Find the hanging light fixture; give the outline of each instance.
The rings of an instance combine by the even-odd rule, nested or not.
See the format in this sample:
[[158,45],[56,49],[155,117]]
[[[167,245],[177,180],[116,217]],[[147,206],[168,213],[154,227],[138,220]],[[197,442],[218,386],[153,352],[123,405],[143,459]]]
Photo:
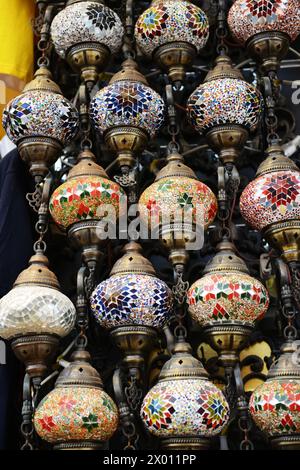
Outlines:
[[267,157],[259,166],[254,180],[250,182],[243,192],[240,199],[240,211],[245,220],[254,228],[262,231],[264,237],[276,248],[280,250],[286,262],[300,261],[300,173],[296,164],[284,155],[282,149],[279,145],[273,144],[266,151]]
[[131,368],[139,368],[144,361],[143,355],[151,349],[152,343],[157,337],[157,330],[163,327],[171,315],[173,303],[171,291],[166,283],[157,278],[153,266],[141,253],[141,246],[132,241],[124,246],[125,254],[114,264],[109,278],[98,285],[92,294],[90,301],[92,311],[96,319],[101,326],[111,331],[111,335],[117,345],[125,354],[125,363]]
[[90,364],[90,356],[88,352],[83,350],[79,350],[72,354],[71,363],[62,371],[57,380],[54,388],[39,404],[34,415],[34,426],[36,431],[41,438],[54,445],[54,450],[88,450],[99,449],[103,443],[109,440],[117,429],[118,423],[118,412],[115,403],[103,389],[102,381],[99,374]]
[[208,39],[209,33],[209,26],[206,14],[198,7],[188,1],[178,0],[169,0],[165,1],[157,0],[153,0],[151,6],[138,18],[135,28],[135,37],[138,46],[145,55],[154,59],[161,68],[167,70],[170,78],[173,82],[182,81],[185,76],[185,69],[191,65],[198,52],[204,47]]
[[246,45],[249,55],[259,62],[264,73],[277,70],[283,57],[287,54],[290,43],[296,39],[300,32],[300,6],[298,0],[275,0],[277,1],[263,0],[259,1],[253,0],[236,0],[233,4],[229,11],[228,18],[228,23],[233,36],[241,43]]
[[82,248],[83,258],[90,268],[94,268],[101,254],[98,248],[108,242],[106,227],[99,222],[106,216],[106,211],[112,211],[111,218],[111,223],[114,224],[121,212],[126,210],[126,196],[124,192],[117,183],[111,181],[103,168],[96,164],[94,154],[89,150],[83,150],[78,157],[78,163],[70,170],[67,180],[54,191],[50,199],[49,209],[54,220],[62,229],[67,230],[68,236],[75,246]]
[[60,89],[56,83],[52,81],[51,74],[47,68],[43,66],[36,72],[33,80],[26,85],[21,95],[18,96],[9,102],[3,114],[3,126],[8,136],[17,146],[22,159],[29,165],[30,172],[37,182],[40,182],[47,174],[51,165],[56,161],[63,147],[75,137],[79,127],[79,119],[77,111],[70,102],[63,97]]
[[204,271],[204,276],[195,282],[190,288],[187,295],[187,300],[191,317],[196,323],[200,324],[212,347],[219,353],[219,357],[225,367],[233,367],[238,360],[238,354],[255,325],[255,321],[261,318],[268,308],[269,300],[267,290],[258,280],[250,276],[245,262],[236,255],[234,245],[225,238],[217,247],[217,253],[207,265]]
[[279,358],[271,367],[268,374],[266,382],[258,386],[253,393],[250,399],[249,407],[251,415],[258,428],[266,433],[274,447],[283,450],[300,450],[300,370],[297,347],[297,343],[292,341],[288,341],[281,347],[281,354]]
[[74,327],[76,314],[74,305],[66,296],[59,291],[59,284],[55,275],[48,267],[49,262],[44,254],[38,252],[29,260],[29,267],[20,273],[15,282],[13,289],[0,300],[0,337],[12,341],[11,346],[19,360],[25,363],[26,371],[33,379],[34,383],[38,384],[45,373],[55,354],[59,343],[59,338],[68,335]]
[[128,59],[123,62],[121,71],[117,72],[112,78],[108,86],[103,88],[96,94],[91,102],[90,109],[90,115],[92,122],[97,130],[103,135],[108,146],[117,153],[120,167],[132,167],[134,163],[136,154],[144,149],[149,139],[154,137],[164,121],[164,102],[160,96],[153,90],[149,87],[146,79],[137,69],[137,64],[133,59]]
[[220,433],[227,423],[229,418],[229,406],[222,392],[208,379],[208,375],[199,361],[191,355],[191,348],[188,343],[181,341],[175,345],[172,358],[166,362],[161,371],[156,385],[145,396],[141,409],[141,417],[145,426],[151,434],[159,438],[163,449],[174,450],[206,450],[209,446],[209,440]]
[[97,0],[89,1],[83,0],[69,0],[63,10],[55,16],[51,25],[51,35],[54,46],[59,56],[66,59],[74,70],[81,73],[81,77],[90,88],[97,81],[99,73],[104,70],[109,60],[111,54],[117,53],[122,44],[124,31],[121,20],[115,12],[109,8],[103,5],[103,0]]
[[190,97],[187,103],[187,109],[189,118],[192,126],[198,131],[206,135],[207,140],[211,148],[218,153],[224,163],[233,163],[238,157],[245,144],[250,132],[256,131],[259,122],[262,109],[262,97],[259,91],[252,85],[246,82],[238,69],[233,68],[232,63],[229,57],[225,55],[220,55],[216,60],[216,65],[207,75],[203,84],[199,85]]

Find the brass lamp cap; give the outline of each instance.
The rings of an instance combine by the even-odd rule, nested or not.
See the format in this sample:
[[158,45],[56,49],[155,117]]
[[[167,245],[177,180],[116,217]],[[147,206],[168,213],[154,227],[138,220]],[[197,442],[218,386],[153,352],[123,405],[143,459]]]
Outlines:
[[204,269],[203,273],[206,274],[222,272],[229,272],[236,271],[246,273],[248,274],[249,272],[245,262],[235,253],[236,249],[233,243],[226,239],[224,239],[218,244],[216,248],[217,252],[215,256],[210,260]]
[[52,73],[44,66],[42,66],[35,72],[33,80],[28,83],[23,89],[23,93],[31,91],[46,91],[55,93],[62,94],[60,87],[52,80]]
[[276,171],[287,170],[294,170],[299,171],[299,169],[295,163],[290,159],[284,155],[283,151],[281,146],[277,144],[273,144],[268,147],[266,151],[267,158],[260,164],[257,170],[256,177],[268,173]]
[[116,261],[109,275],[136,273],[134,274],[146,274],[150,275],[155,276],[155,271],[153,266],[149,260],[144,257],[141,253],[142,249],[141,245],[133,241],[131,241],[125,245],[124,249],[125,253],[120,259]]
[[14,288],[21,285],[34,285],[48,287],[53,288],[58,290],[60,286],[57,278],[55,274],[48,268],[49,262],[48,258],[41,252],[38,252],[30,258],[29,263],[29,267],[22,271],[17,278],[14,284]]
[[78,161],[74,167],[70,170],[68,176],[68,180],[81,176],[98,176],[103,177],[109,179],[108,175],[102,167],[96,163],[94,154],[89,150],[83,150],[78,156]]
[[78,387],[100,388],[101,389],[103,388],[103,384],[100,376],[96,369],[92,367],[90,363],[91,357],[87,351],[83,350],[77,350],[72,354],[71,359],[72,362],[61,372],[55,384],[55,388]]
[[[83,2],[88,0],[68,0],[66,6],[69,6],[73,4]],[[98,3],[102,4],[104,3],[103,0],[93,0],[93,3]]]
[[188,343],[183,340],[179,340],[176,344],[173,350],[173,354],[171,358],[164,365],[160,373],[158,382],[180,379],[200,378],[204,380],[208,380],[208,375],[204,368],[199,360],[192,356],[192,349],[189,343]]
[[112,84],[116,82],[125,80],[127,81],[140,82],[144,84],[144,85],[148,85],[148,83],[144,75],[140,72],[139,72],[137,63],[132,59],[130,58],[124,61],[121,66],[121,70],[114,74],[109,83],[110,84]]
[[167,158],[167,163],[158,173],[154,181],[158,181],[164,178],[171,177],[186,177],[194,179],[197,179],[197,177],[193,170],[184,164],[184,160],[182,156],[178,153],[173,153],[169,154]]
[[204,83],[217,79],[230,78],[236,79],[243,80],[243,76],[239,69],[234,68],[231,60],[228,56],[224,55],[219,55],[216,60],[214,68],[208,72],[207,76],[204,80]]
[[299,351],[297,351],[297,346],[296,342],[292,340],[288,340],[282,345],[281,350],[281,354],[279,358],[273,363],[270,369],[268,374],[267,381],[275,379],[296,379],[300,380],[300,362]]

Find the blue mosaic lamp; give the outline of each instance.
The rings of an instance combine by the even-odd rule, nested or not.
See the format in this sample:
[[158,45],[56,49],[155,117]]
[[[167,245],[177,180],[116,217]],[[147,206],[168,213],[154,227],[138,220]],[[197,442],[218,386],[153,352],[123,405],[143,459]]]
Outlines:
[[103,327],[111,331],[111,335],[120,349],[125,353],[127,363],[135,365],[138,356],[138,362],[143,363],[143,354],[149,350],[158,335],[158,330],[164,326],[171,315],[173,304],[172,294],[167,284],[155,276],[155,271],[151,263],[141,253],[141,246],[135,242],[131,241],[125,247],[125,253],[114,265],[109,278],[98,285],[92,294],[90,299],[91,309],[98,323]]
[[150,88],[145,78],[137,69],[137,64],[131,58],[123,62],[121,71],[115,74],[108,85],[99,91],[95,96],[91,102],[90,109],[90,116],[96,130],[102,134],[107,144],[112,150],[117,152],[119,167],[131,167],[134,162],[134,155],[145,147],[149,139],[154,137],[163,123],[165,106],[163,101],[159,94]]

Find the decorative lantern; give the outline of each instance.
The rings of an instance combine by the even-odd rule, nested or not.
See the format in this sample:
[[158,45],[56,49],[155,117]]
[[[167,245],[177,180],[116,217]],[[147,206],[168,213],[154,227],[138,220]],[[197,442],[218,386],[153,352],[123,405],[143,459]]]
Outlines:
[[90,115],[96,129],[103,134],[106,142],[111,149],[117,152],[119,165],[122,167],[131,167],[134,162],[134,155],[138,152],[144,149],[149,139],[154,137],[156,133],[162,125],[164,118],[164,102],[160,96],[153,90],[149,87],[145,78],[137,69],[137,64],[131,59],[127,59],[122,65],[122,70],[115,74],[107,87],[105,87],[98,92],[93,99],[90,106]]
[[300,261],[300,173],[296,164],[284,155],[280,146],[276,145],[271,145],[266,151],[267,157],[259,166],[254,180],[250,182],[243,192],[240,199],[240,206],[241,214],[250,225],[254,228],[262,231],[264,237],[276,248],[280,250],[286,262]]
[[88,450],[99,449],[104,442],[109,440],[116,430],[118,423],[118,411],[114,402],[103,389],[102,381],[97,371],[90,364],[90,356],[88,352],[80,350],[74,352],[71,358],[72,362],[62,371],[57,380],[54,388],[39,404],[34,415],[34,422],[35,430],[41,438],[55,445],[54,450]]
[[260,319],[267,310],[269,302],[267,290],[258,280],[250,276],[244,261],[236,255],[234,245],[227,240],[223,240],[217,247],[217,253],[204,269],[204,276],[193,284],[188,291],[187,298],[190,314],[193,320],[202,326],[211,346],[220,354],[220,359],[225,367],[232,367],[238,359],[238,353],[244,345],[246,339],[253,329],[256,320]]
[[59,56],[66,59],[74,70],[81,73],[82,79],[90,86],[97,82],[99,73],[105,68],[109,60],[111,54],[117,53],[122,44],[124,29],[121,21],[117,14],[112,10],[104,5],[101,0],[86,1],[84,0],[69,0],[65,8],[54,17],[51,27],[51,35],[54,46]]
[[300,6],[298,0],[262,0],[258,2],[255,0],[236,0],[233,4],[229,12],[228,21],[232,34],[240,43],[245,44],[250,55],[261,64],[263,72],[274,71],[279,67],[281,59],[287,54],[290,42],[294,41],[300,32]]
[[268,435],[273,446],[279,449],[286,450],[300,450],[300,374],[299,357],[296,342],[288,341],[282,347],[280,357],[270,368],[266,382],[258,386],[253,393],[250,399],[250,412],[255,423],[262,431]]
[[172,358],[166,362],[162,369],[157,383],[147,394],[144,399],[141,410],[141,416],[145,426],[151,433],[161,439],[161,445],[163,449],[178,450],[206,450],[209,446],[209,439],[219,434],[226,425],[229,418],[229,406],[222,392],[212,383],[208,379],[208,375],[199,361],[191,355],[191,346],[184,342],[178,342],[175,346]]
[[249,135],[249,132],[255,131],[258,125],[261,114],[263,101],[260,92],[252,85],[246,82],[238,69],[234,69],[230,58],[224,55],[220,55],[216,60],[216,65],[207,75],[204,81],[193,93],[190,97],[187,104],[187,108],[190,121],[193,127],[200,132],[205,134],[211,148],[217,152],[224,163],[233,162],[237,159]]
[[48,267],[48,259],[40,252],[31,257],[28,268],[21,272],[15,282],[13,289],[0,300],[0,335],[3,339],[12,340],[11,346],[16,355],[26,366],[26,371],[33,379],[34,383],[38,384],[47,370],[47,365],[51,363],[57,349],[60,337],[66,336],[74,327],[76,314],[74,305],[66,296],[59,291],[59,284],[55,275]]
[[114,264],[109,278],[98,285],[91,296],[91,309],[96,319],[102,327],[111,330],[111,334],[117,345],[125,354],[125,361],[131,368],[139,367],[144,361],[143,354],[149,351],[153,342],[157,337],[157,330],[163,327],[169,318],[172,311],[173,304],[171,291],[166,283],[157,278],[153,266],[141,253],[141,246],[132,241],[125,245],[125,254]]
[[108,241],[106,227],[100,223],[106,215],[108,210],[108,223],[115,224],[120,214],[126,210],[126,196],[124,192],[117,183],[111,181],[102,167],[95,163],[94,155],[88,150],[84,150],[78,157],[78,162],[70,171],[67,180],[53,192],[50,201],[50,212],[55,222],[63,229],[67,230],[68,236],[74,245],[83,249],[83,257],[90,268],[94,268],[97,261],[100,255],[99,247]]
[[167,157],[168,164],[159,171],[153,184],[148,187],[142,194],[139,201],[139,209],[141,221],[146,227],[159,230],[159,238],[170,251],[170,260],[175,265],[184,265],[187,261],[186,249],[189,244],[199,250],[197,243],[197,236],[199,242],[203,241],[203,232],[214,219],[217,211],[217,203],[215,195],[207,186],[198,180],[193,170],[186,166],[181,155],[176,152]]
[[63,97],[60,89],[56,83],[52,81],[51,74],[47,68],[41,67],[35,74],[34,79],[26,85],[21,95],[18,96],[9,102],[3,114],[3,126],[8,136],[17,146],[22,159],[29,165],[30,172],[38,183],[48,172],[50,167],[56,160],[63,147],[73,139],[77,132],[79,127],[79,119],[77,111],[70,102]]
[[185,69],[191,65],[198,52],[204,47],[208,39],[209,33],[209,26],[206,14],[198,7],[188,1],[178,0],[154,0],[151,5],[139,18],[135,27],[135,37],[138,46],[145,55],[154,59],[161,68],[167,70],[170,78],[173,82],[182,81],[185,75]]

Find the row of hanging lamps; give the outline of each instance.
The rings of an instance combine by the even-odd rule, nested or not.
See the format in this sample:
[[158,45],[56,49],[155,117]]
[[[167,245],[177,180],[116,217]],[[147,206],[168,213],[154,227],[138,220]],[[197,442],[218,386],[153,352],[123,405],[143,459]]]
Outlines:
[[167,71],[170,79],[173,83],[180,82],[184,79],[186,68],[192,65],[193,61],[197,54],[205,45],[208,39],[209,33],[209,26],[206,14],[198,7],[189,1],[179,0],[169,0],[165,1],[157,0],[153,0],[150,7],[144,11],[137,21],[135,28],[135,37],[137,45],[145,56],[155,61],[162,69]]
[[94,125],[95,129],[103,135],[108,147],[117,153],[117,160],[120,167],[125,169],[133,166],[135,162],[135,158],[138,153],[144,150],[149,140],[154,138],[163,123],[165,106],[161,97],[148,84],[144,76],[138,71],[136,62],[132,59],[128,59],[123,62],[121,70],[114,75],[110,81],[109,85],[101,89],[94,97],[91,102],[90,109],[90,113],[91,121]]
[[58,55],[67,60],[73,69],[81,74],[81,77],[90,89],[98,80],[99,74],[105,69],[109,61],[111,54],[117,53],[121,47],[124,33],[124,29],[121,21],[117,14],[109,8],[103,5],[103,1],[99,0],[88,1],[82,0],[69,0],[63,10],[55,16],[51,25],[51,37],[55,48]]

